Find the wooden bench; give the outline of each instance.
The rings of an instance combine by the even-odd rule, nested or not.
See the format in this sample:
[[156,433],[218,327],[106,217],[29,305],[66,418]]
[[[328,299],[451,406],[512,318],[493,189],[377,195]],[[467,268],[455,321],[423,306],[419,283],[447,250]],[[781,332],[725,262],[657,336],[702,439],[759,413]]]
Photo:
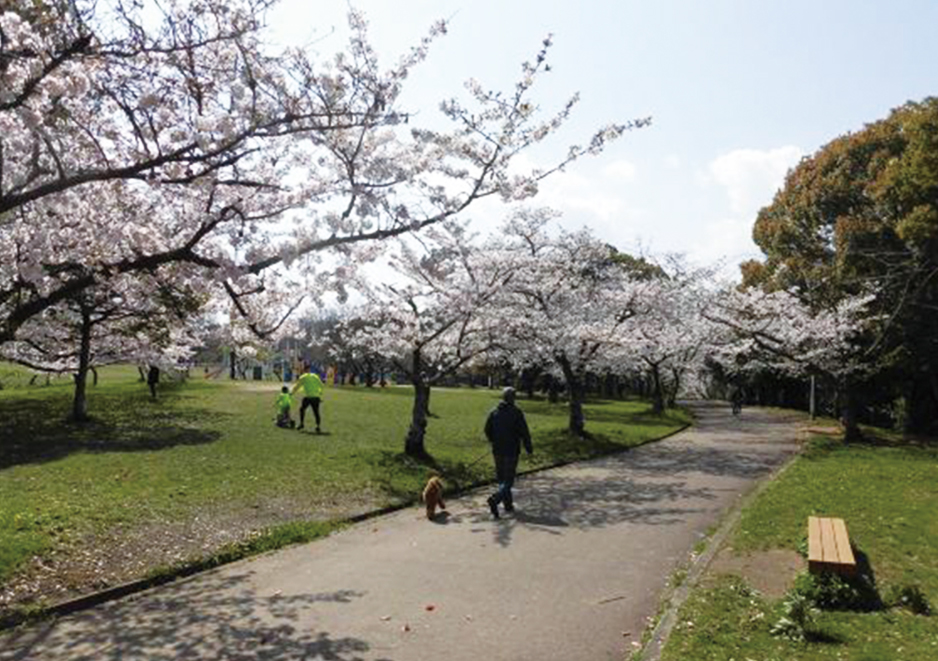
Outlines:
[[841,518],[827,518],[810,516],[808,520],[808,561],[809,571],[813,573],[824,571],[830,571],[849,576],[856,573],[856,561],[850,545],[845,523]]

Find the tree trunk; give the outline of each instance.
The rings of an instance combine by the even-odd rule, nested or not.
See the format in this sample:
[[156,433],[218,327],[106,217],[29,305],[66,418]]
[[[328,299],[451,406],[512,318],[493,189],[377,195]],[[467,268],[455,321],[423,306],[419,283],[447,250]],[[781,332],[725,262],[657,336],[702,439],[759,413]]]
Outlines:
[[533,399],[537,375],[537,371],[531,368],[524,369],[521,374],[522,387],[529,399]]
[[237,358],[236,350],[232,347],[230,351],[230,370],[229,374],[231,380],[236,380],[237,376],[236,364]]
[[569,423],[568,428],[570,432],[578,436],[583,436],[585,431],[585,419],[583,411],[584,390],[583,381],[580,375],[575,373],[566,357],[559,358],[559,360],[564,376],[566,380],[569,393]]
[[556,378],[548,374],[547,379],[548,400],[551,404],[555,404],[559,402],[559,389]]
[[90,367],[93,377],[93,386],[97,386],[98,384],[99,377],[97,369],[94,367]]
[[430,388],[417,378],[414,382],[414,401],[412,411],[412,419],[405,443],[405,454],[414,457],[421,457],[427,454],[424,441],[427,424],[427,415],[429,394]]
[[75,380],[75,390],[71,418],[72,422],[84,422],[88,421],[86,388],[90,362],[91,346],[91,335],[92,325],[90,312],[82,310],[81,336],[78,371],[74,376]]
[[672,409],[676,407],[676,402],[681,385],[681,375],[680,370],[672,368],[671,373],[672,380],[670,388],[668,389],[666,401],[666,407]]
[[664,396],[661,382],[660,373],[658,365],[651,365],[652,385],[653,389],[652,393],[653,403],[653,411],[657,414],[664,412]]
[[427,423],[429,400],[429,386],[423,381],[422,372],[422,359],[420,349],[414,349],[411,358],[411,379],[414,389],[414,400],[412,412],[412,420],[405,441],[405,452],[408,456],[417,457],[427,456],[424,442]]
[[615,398],[617,390],[617,376],[611,373],[607,373],[604,378],[604,398],[611,399]]
[[845,379],[843,385],[842,408],[842,422],[845,431],[844,436],[844,442],[849,443],[861,440],[862,436],[858,423],[857,408],[857,402],[852,383]]

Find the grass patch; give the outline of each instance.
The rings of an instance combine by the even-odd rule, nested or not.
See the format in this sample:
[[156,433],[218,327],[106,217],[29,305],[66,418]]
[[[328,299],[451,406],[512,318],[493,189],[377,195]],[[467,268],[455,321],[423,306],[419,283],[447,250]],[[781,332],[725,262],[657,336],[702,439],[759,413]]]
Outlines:
[[[770,629],[791,611],[791,600],[766,601],[736,576],[723,576],[695,590],[682,608],[662,657],[665,661],[683,659],[891,659],[915,661],[938,658],[938,618],[926,616],[938,596],[938,491],[938,447],[929,444],[903,445],[887,435],[876,435],[875,442],[847,446],[832,438],[813,438],[804,454],[744,511],[730,545],[741,552],[780,548],[797,549],[806,535],[807,517],[813,514],[845,518],[852,543],[863,560],[877,594],[863,596],[863,607],[838,609],[824,608],[813,614],[808,640],[799,641],[771,635]],[[801,592],[812,596],[820,586],[801,586]],[[821,591],[828,596],[836,591],[829,586]]]
[[[403,440],[409,423],[412,394],[409,388],[328,387],[324,393],[322,435],[274,427],[274,402],[280,383],[205,380],[197,370],[189,382],[161,383],[159,399],[153,401],[133,366],[100,369],[100,384],[89,388],[90,424],[66,424],[72,393],[71,383],[64,380],[49,385],[0,390],[0,584],[10,578],[31,556],[42,556],[116,530],[129,531],[151,523],[190,522],[207,512],[257,512],[274,503],[298,514],[293,519],[314,519],[336,503],[353,502],[369,508],[411,502],[417,496],[430,468],[403,455]],[[659,438],[687,423],[687,415],[678,411],[655,417],[644,402],[590,402],[585,409],[590,439],[571,438],[566,432],[566,405],[521,399],[534,439],[535,455],[522,458],[521,471],[606,454]],[[497,403],[499,392],[481,389],[434,389],[426,445],[449,488],[492,479],[492,466],[482,429],[487,412]],[[294,539],[289,525],[249,539],[232,552],[236,555],[278,547]]]

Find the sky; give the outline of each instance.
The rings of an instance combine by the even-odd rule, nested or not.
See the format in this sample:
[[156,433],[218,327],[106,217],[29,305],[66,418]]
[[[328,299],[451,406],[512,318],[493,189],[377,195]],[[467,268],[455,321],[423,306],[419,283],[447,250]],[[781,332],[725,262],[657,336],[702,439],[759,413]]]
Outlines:
[[[427,59],[408,80],[401,107],[418,113],[418,122],[434,121],[443,98],[466,97],[463,82],[474,77],[488,88],[509,89],[518,78],[522,61],[533,59],[548,33],[554,36],[548,58],[552,70],[542,78],[533,96],[545,113],[558,108],[576,91],[581,98],[568,125],[527,159],[544,166],[563,157],[569,144],[583,144],[601,125],[651,116],[651,126],[627,134],[599,156],[580,160],[565,172],[549,178],[531,204],[554,207],[564,214],[560,222],[570,230],[589,225],[597,236],[626,252],[648,254],[681,253],[697,264],[723,263],[726,277],[738,277],[738,263],[761,254],[750,235],[758,209],[770,202],[789,168],[836,137],[883,117],[900,104],[938,94],[938,38],[938,0],[644,0],[358,0],[354,4],[369,20],[372,42],[388,68],[439,19],[449,19],[449,33],[434,44]],[[305,44],[325,58],[344,47],[347,3],[340,0],[284,0],[268,19],[278,42]],[[487,202],[467,210],[474,226],[483,233],[494,229],[508,211],[503,204]]]

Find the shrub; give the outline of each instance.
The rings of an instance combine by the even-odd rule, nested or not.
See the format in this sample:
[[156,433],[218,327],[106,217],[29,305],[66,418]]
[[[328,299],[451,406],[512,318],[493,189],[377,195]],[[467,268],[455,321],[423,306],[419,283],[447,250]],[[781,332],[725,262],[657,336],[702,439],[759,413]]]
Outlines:
[[772,635],[785,637],[791,640],[801,642],[806,640],[810,635],[813,629],[815,615],[817,611],[812,602],[807,596],[796,589],[792,589],[787,595],[783,603],[784,616],[769,630]]
[[867,573],[861,572],[853,577],[844,577],[831,572],[822,572],[817,574],[803,573],[797,577],[793,590],[805,596],[817,607],[824,610],[872,611],[881,609],[883,604],[872,579]]

